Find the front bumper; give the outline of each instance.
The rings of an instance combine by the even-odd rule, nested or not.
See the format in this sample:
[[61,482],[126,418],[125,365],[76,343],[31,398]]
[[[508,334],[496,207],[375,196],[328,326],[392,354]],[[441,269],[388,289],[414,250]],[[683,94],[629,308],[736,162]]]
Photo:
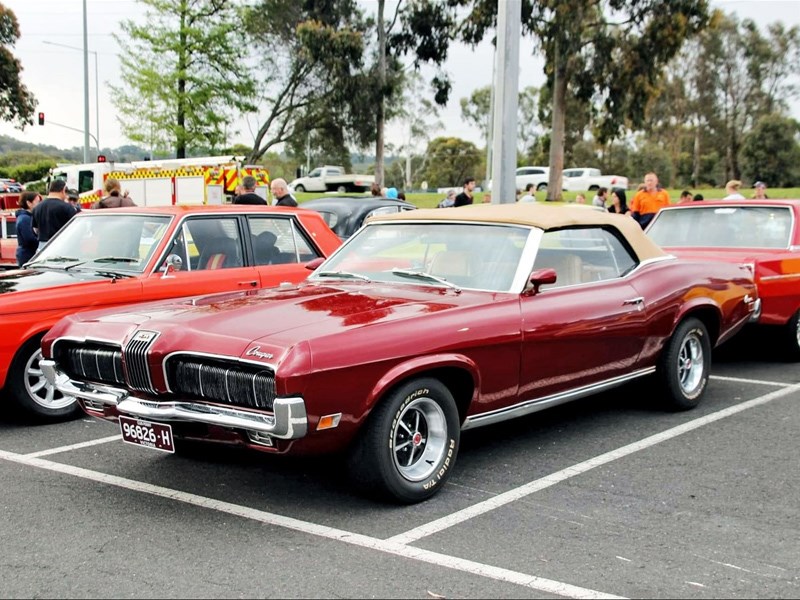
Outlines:
[[41,360],[39,364],[47,380],[64,394],[78,398],[88,408],[101,413],[104,406],[114,407],[122,415],[162,422],[190,422],[245,430],[281,439],[298,439],[304,437],[309,429],[304,400],[298,397],[276,398],[274,402],[273,414],[256,413],[233,408],[190,401],[155,401],[134,397],[126,390],[104,385],[75,381],[57,367],[53,360]]

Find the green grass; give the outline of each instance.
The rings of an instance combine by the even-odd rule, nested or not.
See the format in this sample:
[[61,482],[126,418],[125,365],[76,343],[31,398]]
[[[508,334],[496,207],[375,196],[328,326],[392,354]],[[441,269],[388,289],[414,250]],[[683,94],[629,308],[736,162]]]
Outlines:
[[[435,208],[445,195],[436,193],[412,193],[407,195],[407,200],[420,208]],[[800,198],[800,188],[791,188],[779,189],[767,189],[767,195],[771,198]],[[699,193],[703,195],[705,199],[722,199],[726,194],[724,189],[709,188],[696,190],[688,188],[694,194]],[[322,196],[321,194],[309,193],[296,193],[294,195],[299,203]],[[578,192],[563,192],[563,203],[573,203]],[[667,189],[673,203],[677,203],[682,189]],[[545,192],[536,192],[537,201],[544,201],[546,197]],[[483,199],[484,194],[478,191],[475,195],[475,202],[480,203]],[[742,193],[746,198],[752,196],[753,189],[745,189]],[[634,190],[627,190],[628,204],[630,202],[635,192]],[[587,191],[584,195],[589,203],[594,194]]]

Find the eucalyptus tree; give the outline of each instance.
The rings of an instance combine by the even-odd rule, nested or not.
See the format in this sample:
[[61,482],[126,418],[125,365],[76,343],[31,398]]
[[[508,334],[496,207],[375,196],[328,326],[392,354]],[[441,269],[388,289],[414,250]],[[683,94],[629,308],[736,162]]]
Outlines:
[[[518,151],[523,154],[528,153],[536,144],[544,132],[540,117],[540,89],[534,86],[528,86],[519,92],[518,99],[518,120],[517,143]],[[489,122],[491,118],[491,86],[484,86],[474,90],[469,97],[460,99],[461,115],[466,122],[471,124],[479,130],[484,141],[489,145]]]
[[15,123],[17,127],[22,128],[33,123],[32,117],[36,107],[36,100],[32,94],[21,81],[22,66],[19,60],[15,58],[10,49],[20,37],[20,32],[18,22],[14,13],[2,4],[0,4],[0,120]]
[[[626,127],[637,127],[644,121],[645,109],[656,87],[664,66],[677,52],[687,38],[704,27],[708,17],[708,0],[522,0],[522,32],[533,40],[533,50],[545,53],[545,71],[552,94],[550,153],[550,179],[548,187],[548,201],[560,198],[562,171],[564,164],[565,128],[567,97],[571,95],[586,103],[594,103],[594,126],[596,138],[602,143],[615,138]],[[460,39],[475,45],[496,28],[497,4],[496,0],[448,0],[449,6],[470,9],[459,30]]]
[[253,109],[252,99],[257,92],[244,75],[243,54],[238,6],[233,0],[138,0],[146,7],[142,20],[126,20],[121,23],[122,32],[113,35],[121,47],[120,57],[121,63],[120,82],[112,85],[112,101],[118,110],[123,130],[130,139],[154,148],[174,147],[177,158],[186,157],[187,149],[195,146],[218,147],[225,143],[227,129],[239,112]]

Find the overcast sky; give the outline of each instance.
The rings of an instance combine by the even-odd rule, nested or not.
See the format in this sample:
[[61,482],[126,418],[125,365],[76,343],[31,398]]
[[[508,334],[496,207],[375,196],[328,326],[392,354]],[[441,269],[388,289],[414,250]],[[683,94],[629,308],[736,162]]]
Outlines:
[[[35,143],[49,143],[61,148],[82,147],[84,115],[82,0],[0,0],[17,15],[22,35],[13,51],[23,66],[22,80],[38,99],[38,111],[45,112],[47,124],[43,126],[34,125],[20,131],[7,124],[0,124],[0,133]],[[111,34],[123,19],[136,19],[142,11],[136,0],[87,0],[89,51],[89,70],[90,132],[99,138],[101,147],[115,147],[128,143],[122,134],[107,92],[107,83],[117,81],[119,68],[118,48]],[[461,120],[459,99],[469,96],[475,89],[492,83],[493,48],[488,42],[475,49],[459,46],[451,49],[451,57],[446,66],[454,83],[450,101],[440,117],[445,127],[436,134],[463,138],[482,145],[479,132]],[[768,24],[781,20],[787,26],[800,25],[800,0],[712,0],[712,6],[737,14],[740,19],[751,18],[764,30]],[[532,53],[529,41],[523,39],[520,50],[520,87],[543,84],[542,61]],[[250,145],[254,139],[245,121],[238,125],[239,134],[230,136],[230,143],[240,142]],[[99,83],[99,136],[96,127],[95,57]],[[394,139],[391,127],[387,133],[387,141],[401,143],[401,139]],[[794,103],[794,118],[800,118],[800,104]],[[74,131],[55,125],[56,123],[78,129]]]

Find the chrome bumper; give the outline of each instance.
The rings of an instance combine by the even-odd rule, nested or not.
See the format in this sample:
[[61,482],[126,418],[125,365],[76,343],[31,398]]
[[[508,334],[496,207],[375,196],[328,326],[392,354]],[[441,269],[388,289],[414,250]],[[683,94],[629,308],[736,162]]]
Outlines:
[[748,323],[756,323],[760,318],[762,311],[762,302],[761,298],[757,298],[755,301],[750,303],[751,314]]
[[278,398],[274,401],[273,414],[260,414],[237,409],[191,401],[172,401],[156,402],[131,396],[129,391],[114,387],[71,380],[52,360],[41,360],[39,364],[48,381],[64,394],[78,398],[94,406],[114,406],[119,413],[134,417],[159,421],[193,422],[247,430],[266,434],[279,439],[297,439],[306,436],[308,426],[304,400],[298,397]]

